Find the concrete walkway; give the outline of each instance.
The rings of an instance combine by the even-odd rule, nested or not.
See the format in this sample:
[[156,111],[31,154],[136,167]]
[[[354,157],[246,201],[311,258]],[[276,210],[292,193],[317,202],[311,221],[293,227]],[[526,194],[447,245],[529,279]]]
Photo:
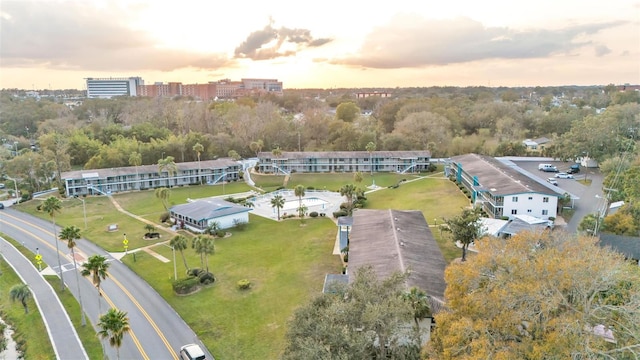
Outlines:
[[[139,216],[129,212],[122,208],[119,204],[112,196],[108,196],[108,197],[116,209],[120,212],[126,215],[136,219],[144,223],[149,224],[156,226],[157,226],[157,224],[153,222],[143,218]],[[178,235],[178,233],[172,229],[171,228],[161,227],[157,227],[173,236]]]
[[[0,252],[6,261],[20,277],[23,283],[28,285],[44,322],[57,359],[89,359],[89,358],[71,322],[65,309],[59,300],[57,295],[50,285],[27,258],[10,243],[0,237]],[[14,306],[21,306],[17,304]]]

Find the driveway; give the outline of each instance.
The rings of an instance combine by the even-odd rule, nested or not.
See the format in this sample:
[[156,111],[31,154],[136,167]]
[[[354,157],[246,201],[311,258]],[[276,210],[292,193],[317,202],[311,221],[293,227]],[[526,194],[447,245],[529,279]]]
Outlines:
[[[575,179],[557,179],[559,191],[561,192],[565,191],[575,196],[574,205],[574,214],[566,226],[566,230],[571,233],[577,232],[577,228],[582,219],[588,214],[603,210],[607,205],[603,195],[602,187],[603,177],[598,168],[588,168],[582,167],[580,173],[574,175]],[[538,166],[541,161],[536,160],[528,161],[523,160],[512,162],[531,173],[544,183],[547,178],[554,177],[555,173],[539,171]],[[566,172],[574,162],[552,161],[545,160],[544,163],[550,163],[558,168],[562,172]],[[581,180],[586,178],[592,181],[590,185],[586,186],[575,180]]]

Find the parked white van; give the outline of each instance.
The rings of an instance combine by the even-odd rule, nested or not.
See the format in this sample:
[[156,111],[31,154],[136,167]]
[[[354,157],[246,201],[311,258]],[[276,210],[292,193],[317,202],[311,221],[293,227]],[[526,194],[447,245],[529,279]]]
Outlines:
[[553,167],[553,165],[551,164],[539,164],[538,166],[538,170],[542,170]]

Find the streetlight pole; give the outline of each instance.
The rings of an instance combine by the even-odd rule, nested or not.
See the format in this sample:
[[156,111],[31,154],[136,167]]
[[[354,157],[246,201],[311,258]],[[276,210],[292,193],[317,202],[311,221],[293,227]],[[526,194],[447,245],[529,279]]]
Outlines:
[[173,260],[174,270],[174,280],[177,281],[177,269],[176,262],[175,247],[165,244],[163,244],[163,245],[172,249]]
[[85,199],[80,199],[76,194],[74,197],[82,202],[83,206],[83,212],[84,222],[85,230],[86,230],[88,226],[87,225],[86,206],[85,203]]
[[15,203],[18,203],[18,199],[19,193],[18,195],[17,180],[14,178],[7,176],[6,175],[7,179],[14,181],[15,195],[16,200]]

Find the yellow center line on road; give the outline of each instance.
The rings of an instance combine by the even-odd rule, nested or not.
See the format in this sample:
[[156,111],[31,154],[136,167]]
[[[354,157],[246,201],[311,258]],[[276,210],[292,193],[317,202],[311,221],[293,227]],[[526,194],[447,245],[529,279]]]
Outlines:
[[[130,328],[129,333],[136,346],[145,360],[151,360],[143,349],[142,346],[134,332]],[[101,291],[102,295],[102,296],[109,304],[112,308],[117,309],[115,305],[108,296]]]
[[[24,229],[20,228],[13,224],[7,222],[1,219],[0,218],[0,222],[1,222],[10,226],[24,233],[26,233],[35,238],[46,245],[55,250],[55,247],[40,237],[34,234],[26,232]],[[130,328],[129,333],[133,340],[144,359],[149,360],[148,356],[142,347],[136,336],[134,331]],[[105,300],[112,306],[110,307],[116,308],[114,303],[107,297],[109,296],[104,295]],[[37,227],[41,230],[43,228]],[[20,219],[15,219],[18,220]]]
[[[129,298],[149,322],[165,345],[175,360],[179,360],[176,354],[166,338],[152,319],[144,309],[124,286],[113,276],[109,275],[109,277]],[[21,231],[29,234],[54,250],[55,250],[55,247],[43,239],[20,228],[5,221],[1,220],[1,221]],[[23,220],[10,215],[4,214],[6,216],[22,223],[27,224],[44,232],[53,235],[52,232],[41,227],[27,222]],[[146,353],[140,348],[139,348],[142,354],[146,357]]]

